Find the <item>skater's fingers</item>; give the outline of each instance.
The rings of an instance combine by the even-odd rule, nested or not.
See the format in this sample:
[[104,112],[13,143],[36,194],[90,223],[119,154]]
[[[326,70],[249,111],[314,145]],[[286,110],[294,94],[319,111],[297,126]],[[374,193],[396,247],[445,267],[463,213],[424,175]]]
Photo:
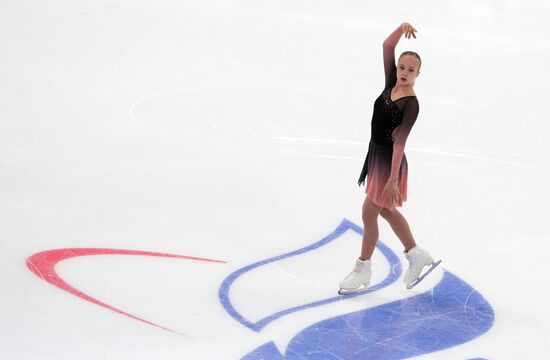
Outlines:
[[411,36],[416,39],[416,35],[414,34],[418,31],[412,26],[413,25],[407,24],[403,26],[403,31],[405,35],[406,38],[410,40]]

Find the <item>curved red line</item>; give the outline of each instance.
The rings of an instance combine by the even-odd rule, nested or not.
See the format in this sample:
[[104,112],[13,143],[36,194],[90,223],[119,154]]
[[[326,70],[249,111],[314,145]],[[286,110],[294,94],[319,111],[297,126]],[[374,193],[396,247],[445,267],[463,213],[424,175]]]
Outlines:
[[180,335],[188,336],[176,331],[135,316],[98,300],[80,291],[63,280],[55,271],[55,266],[60,262],[75,257],[95,255],[134,255],[173,258],[220,263],[225,263],[225,261],[190,256],[142,251],[114,249],[90,248],[66,248],[49,250],[37,253],[29,257],[26,261],[27,267],[36,275],[45,281],[69,293],[87,301],[139,321]]

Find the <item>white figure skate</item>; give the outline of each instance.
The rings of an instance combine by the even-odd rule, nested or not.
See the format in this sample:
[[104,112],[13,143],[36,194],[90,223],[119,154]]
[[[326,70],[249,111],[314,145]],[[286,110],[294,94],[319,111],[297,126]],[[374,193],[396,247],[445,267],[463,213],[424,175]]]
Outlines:
[[[431,272],[441,263],[441,260],[434,262],[434,260],[428,252],[416,245],[407,252],[404,251],[404,254],[409,263],[409,267],[404,277],[403,281],[407,289],[411,289],[419,283]],[[430,266],[423,274],[421,274],[425,266]]]
[[372,272],[371,271],[371,263],[370,259],[363,261],[357,258],[355,266],[350,274],[347,275],[345,279],[340,282],[340,290],[337,292],[341,295],[345,295],[355,293],[366,289],[370,282]]

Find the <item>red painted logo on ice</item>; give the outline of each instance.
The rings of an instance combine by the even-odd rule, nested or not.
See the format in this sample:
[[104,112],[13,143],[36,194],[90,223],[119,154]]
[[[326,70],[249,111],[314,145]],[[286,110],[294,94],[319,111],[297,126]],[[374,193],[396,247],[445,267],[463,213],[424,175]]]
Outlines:
[[45,281],[61,289],[90,302],[131,318],[162,329],[185,336],[187,336],[176,331],[138,317],[109,305],[86,294],[65,282],[55,271],[55,266],[60,262],[70,258],[94,255],[133,255],[182,259],[218,263],[225,263],[225,261],[182,255],[130,250],[91,248],[67,248],[63,249],[55,249],[37,253],[29,257],[26,262],[29,269],[39,277]]

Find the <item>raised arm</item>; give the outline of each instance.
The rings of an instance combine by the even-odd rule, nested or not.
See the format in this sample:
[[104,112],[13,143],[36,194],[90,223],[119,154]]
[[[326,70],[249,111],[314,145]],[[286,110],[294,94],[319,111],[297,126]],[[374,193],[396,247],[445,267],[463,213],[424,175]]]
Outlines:
[[392,161],[391,171],[389,181],[397,181],[406,141],[411,130],[418,116],[419,110],[419,104],[416,97],[411,97],[403,107],[403,120],[396,132],[394,139]]
[[396,46],[400,39],[403,33],[400,25],[397,29],[393,31],[383,43],[383,58],[385,74],[387,80],[391,74],[396,70],[395,57],[395,50]]
[[383,43],[383,56],[386,84],[387,85],[392,74],[396,71],[395,54],[395,50],[396,46],[400,39],[403,34],[408,38],[412,37],[417,38],[415,34],[416,30],[413,26],[408,23],[403,23],[389,35]]

